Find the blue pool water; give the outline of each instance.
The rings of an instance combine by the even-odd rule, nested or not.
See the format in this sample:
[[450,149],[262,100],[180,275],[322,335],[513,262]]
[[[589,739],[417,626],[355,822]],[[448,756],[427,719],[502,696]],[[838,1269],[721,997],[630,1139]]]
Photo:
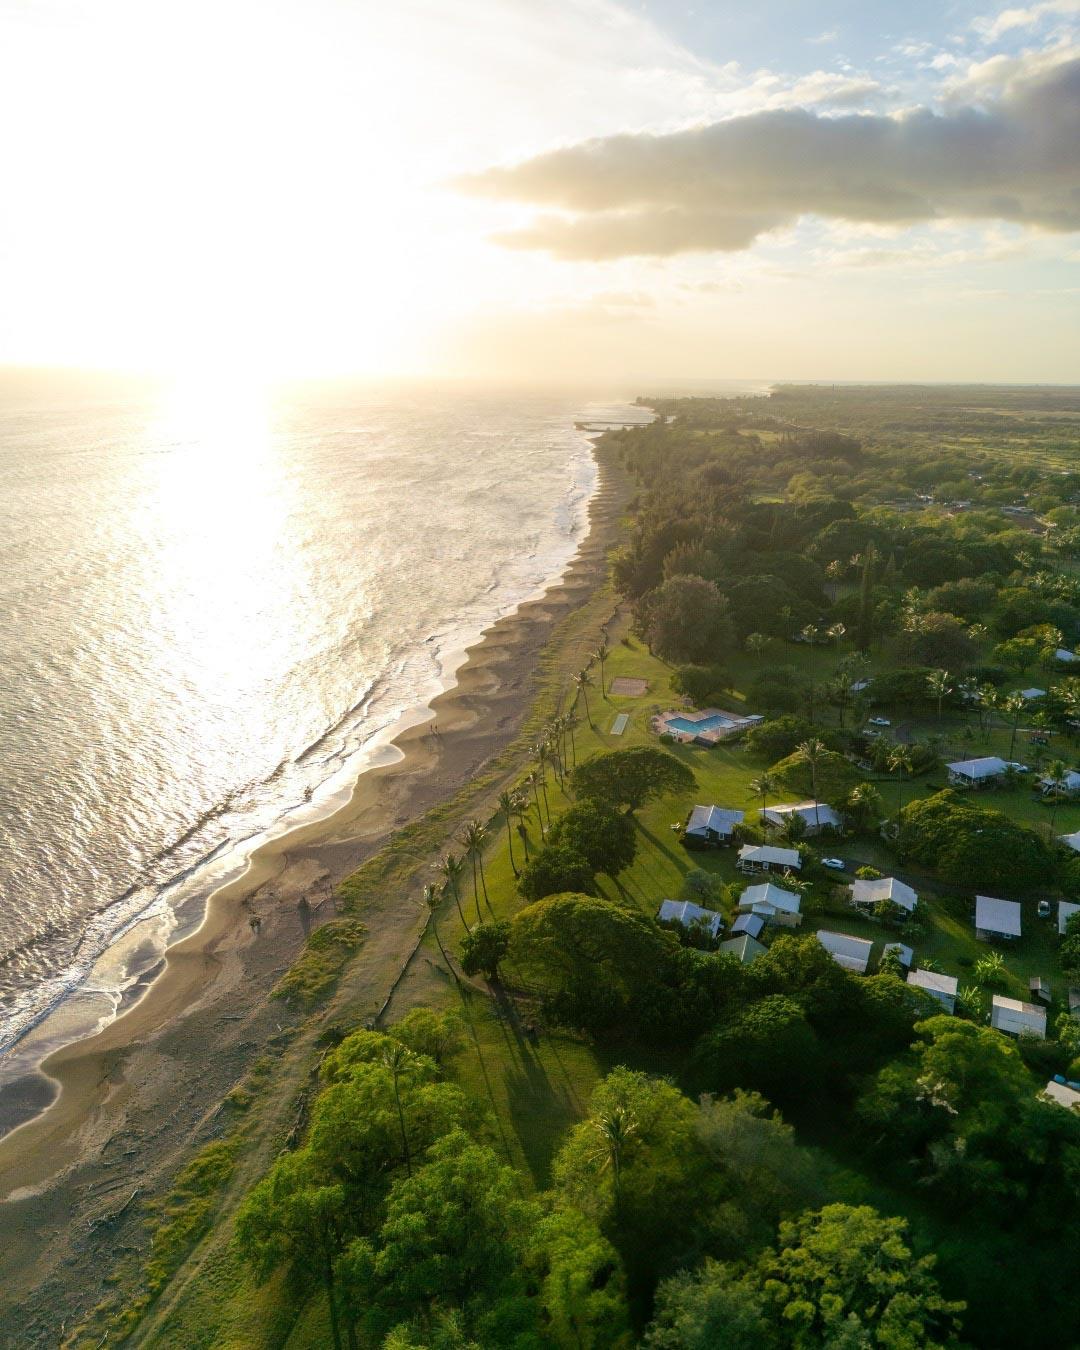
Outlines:
[[714,715],[696,720],[681,717],[669,718],[667,722],[667,728],[687,734],[695,735],[707,731],[731,725],[730,719],[720,715]]

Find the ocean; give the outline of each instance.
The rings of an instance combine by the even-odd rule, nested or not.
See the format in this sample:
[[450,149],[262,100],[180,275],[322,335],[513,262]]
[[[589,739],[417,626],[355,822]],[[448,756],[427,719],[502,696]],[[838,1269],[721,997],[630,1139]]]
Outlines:
[[591,403],[569,394],[479,394],[436,388],[379,390],[339,384],[270,391],[248,386],[156,386],[0,377],[0,1082],[16,1076],[56,1045],[107,1023],[156,968],[167,945],[197,925],[207,898],[264,838],[334,809],[366,766],[394,755],[387,742],[451,681],[463,649],[491,624],[561,576],[583,537],[597,470],[580,420],[594,425],[648,420],[649,414],[624,402]]

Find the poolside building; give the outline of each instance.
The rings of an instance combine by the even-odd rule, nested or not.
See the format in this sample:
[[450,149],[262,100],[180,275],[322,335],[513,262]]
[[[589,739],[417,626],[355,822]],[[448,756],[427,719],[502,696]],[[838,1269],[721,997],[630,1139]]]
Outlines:
[[740,848],[736,865],[739,871],[750,873],[793,870],[797,871],[801,869],[801,857],[797,849],[782,848],[765,845],[753,845],[747,844]]
[[744,821],[744,812],[738,809],[724,808],[713,805],[695,805],[691,811],[684,833],[684,842],[704,846],[717,846],[732,842],[735,827]]
[[715,939],[725,926],[724,918],[718,913],[703,908],[690,901],[677,901],[668,899],[662,902],[657,914],[657,920],[662,923],[675,923],[685,928],[700,927],[707,931]]
[[720,741],[741,733],[761,722],[764,718],[758,714],[746,716],[717,709],[708,709],[701,711],[685,710],[679,711],[669,711],[652,718],[650,725],[652,730],[660,735],[666,735],[677,741],[712,746]]
[[801,899],[799,895],[768,882],[750,886],[744,891],[737,904],[737,908],[763,918],[766,923],[789,927],[798,926],[801,922]]
[[783,828],[793,816],[800,816],[805,822],[807,835],[812,835],[826,828],[840,829],[842,825],[840,817],[827,803],[821,802],[808,801],[799,803],[784,804],[767,807],[760,812],[762,822],[766,827]]
[[818,930],[816,936],[823,947],[843,969],[865,975],[874,942],[869,939],[861,939],[844,934],[825,930]]
[[907,983],[924,991],[942,1004],[949,1013],[954,1013],[958,987],[958,978],[933,971],[920,969],[908,972]]
[[996,756],[988,756],[951,763],[946,766],[950,785],[959,787],[978,788],[998,782],[1003,778],[1009,767],[1006,761]]
[[1019,902],[1008,901],[990,897],[976,895],[975,921],[976,937],[983,941],[991,941],[1001,939],[1013,941],[1021,937],[1021,922],[1022,908]]
[[886,901],[910,914],[914,911],[918,901],[918,896],[911,887],[893,877],[887,877],[874,880],[858,879],[850,885],[850,905],[863,912],[871,910],[882,901]]
[[1008,1034],[1017,1036],[1024,1035],[1045,1038],[1046,1030],[1046,1013],[1044,1009],[1032,1004],[995,994],[991,1001],[991,1026]]

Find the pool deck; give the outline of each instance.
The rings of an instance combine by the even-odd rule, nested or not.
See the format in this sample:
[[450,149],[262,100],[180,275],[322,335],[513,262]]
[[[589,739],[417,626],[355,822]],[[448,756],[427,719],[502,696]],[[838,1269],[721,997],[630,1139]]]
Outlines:
[[[741,733],[762,721],[761,715],[744,716],[720,709],[712,708],[703,710],[670,710],[651,718],[650,727],[657,735],[668,735],[680,743],[712,745]],[[695,732],[672,724],[676,720],[693,723],[698,722],[704,723],[715,718],[724,718],[724,724],[707,727]]]

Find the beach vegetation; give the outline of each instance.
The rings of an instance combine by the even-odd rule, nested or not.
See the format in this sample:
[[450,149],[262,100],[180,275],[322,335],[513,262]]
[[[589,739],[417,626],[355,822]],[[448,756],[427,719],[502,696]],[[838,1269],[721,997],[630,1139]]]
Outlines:
[[329,921],[313,931],[307,940],[302,954],[275,987],[273,996],[305,1008],[311,1008],[323,1000],[332,992],[344,964],[363,944],[366,929],[355,919],[342,918]]

